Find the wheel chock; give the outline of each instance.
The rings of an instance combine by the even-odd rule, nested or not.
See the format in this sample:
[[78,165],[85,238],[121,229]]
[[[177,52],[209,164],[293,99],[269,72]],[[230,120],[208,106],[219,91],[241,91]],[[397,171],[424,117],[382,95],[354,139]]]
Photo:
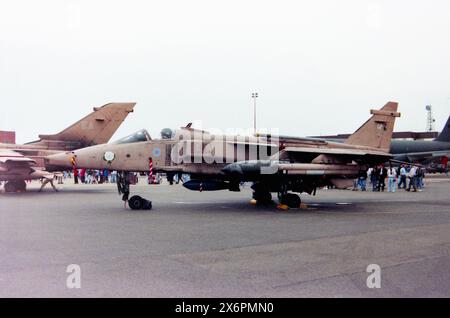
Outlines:
[[289,210],[289,207],[287,205],[283,204],[278,204],[277,207],[277,209],[285,211]]

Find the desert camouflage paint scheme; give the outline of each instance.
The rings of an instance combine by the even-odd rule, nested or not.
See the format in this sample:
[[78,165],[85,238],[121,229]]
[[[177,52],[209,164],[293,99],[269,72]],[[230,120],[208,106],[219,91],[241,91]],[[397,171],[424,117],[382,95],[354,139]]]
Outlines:
[[7,181],[4,189],[8,192],[13,192],[19,190],[24,191],[26,187],[24,180],[38,179],[43,178],[53,178],[54,174],[44,170],[44,157],[49,155],[108,142],[112,136],[125,119],[133,110],[135,103],[110,103],[100,107],[95,107],[92,113],[83,118],[59,133],[52,135],[39,135],[40,139],[23,145],[11,144],[0,144],[0,181]]
[[344,143],[338,143],[309,138],[296,138],[280,141],[274,136],[235,136],[213,135],[208,132],[185,127],[161,139],[152,139],[145,130],[110,144],[104,144],[50,156],[46,160],[46,165],[55,169],[72,166],[73,160],[79,168],[106,169],[122,171],[149,172],[149,161],[152,161],[154,172],[165,172],[169,174],[190,174],[190,181],[183,183],[187,189],[202,191],[227,189],[231,191],[239,191],[241,182],[253,182],[254,199],[261,203],[271,202],[271,192],[278,193],[280,201],[292,207],[300,204],[300,197],[288,191],[313,194],[318,186],[332,185],[342,189],[353,185],[353,179],[369,165],[384,163],[391,158],[389,151],[395,120],[401,114],[397,112],[398,102],[389,102],[379,110],[371,110],[372,117],[365,123]]

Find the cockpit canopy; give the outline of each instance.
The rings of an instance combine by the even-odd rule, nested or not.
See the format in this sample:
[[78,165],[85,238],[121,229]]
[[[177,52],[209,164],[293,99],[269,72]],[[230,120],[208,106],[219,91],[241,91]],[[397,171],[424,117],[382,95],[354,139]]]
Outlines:
[[[120,139],[114,142],[114,144],[123,144],[140,142],[151,141],[152,139],[150,135],[146,129],[142,129],[130,135]],[[169,128],[165,128],[161,130],[161,139],[172,139],[175,135],[175,131]]]
[[119,141],[113,142],[116,144],[125,144],[130,143],[143,142],[152,140],[150,136],[150,135],[146,129],[142,129],[137,132],[125,137],[118,140]]

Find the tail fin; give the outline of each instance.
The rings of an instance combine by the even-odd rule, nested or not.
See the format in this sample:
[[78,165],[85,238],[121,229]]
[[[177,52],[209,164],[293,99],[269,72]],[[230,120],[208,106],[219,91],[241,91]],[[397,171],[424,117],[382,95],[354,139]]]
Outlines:
[[133,112],[133,109],[136,103],[110,103],[100,107],[94,107],[93,112],[62,131],[59,133],[52,135],[39,135],[40,140],[65,141],[77,142],[83,145],[83,147],[99,144],[107,143],[128,115],[129,113]]
[[389,153],[389,151],[395,120],[396,117],[400,117],[400,113],[397,113],[398,103],[394,102],[388,102],[384,107],[379,110],[371,110],[372,117],[366,122],[354,133],[347,139],[346,143],[348,144],[366,146],[376,148]]
[[437,141],[446,142],[450,142],[450,115],[443,129],[436,139],[434,140]]

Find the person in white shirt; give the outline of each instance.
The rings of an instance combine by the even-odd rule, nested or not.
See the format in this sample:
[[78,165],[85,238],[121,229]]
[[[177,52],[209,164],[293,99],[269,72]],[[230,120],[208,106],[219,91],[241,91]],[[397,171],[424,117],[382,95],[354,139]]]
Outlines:
[[373,167],[369,167],[369,169],[367,171],[367,176],[369,181],[371,182],[373,170]]
[[402,165],[400,170],[400,174],[398,187],[399,189],[402,188],[406,189],[406,183],[407,173],[406,169],[404,165]]
[[409,184],[408,190],[407,188],[406,191],[410,191],[412,186],[414,190],[414,192],[417,192],[416,181],[416,173],[417,169],[416,166],[411,166],[411,168],[408,174]]
[[387,172],[388,180],[388,192],[395,192],[396,190],[396,183],[397,173],[396,169],[391,166],[390,166]]

